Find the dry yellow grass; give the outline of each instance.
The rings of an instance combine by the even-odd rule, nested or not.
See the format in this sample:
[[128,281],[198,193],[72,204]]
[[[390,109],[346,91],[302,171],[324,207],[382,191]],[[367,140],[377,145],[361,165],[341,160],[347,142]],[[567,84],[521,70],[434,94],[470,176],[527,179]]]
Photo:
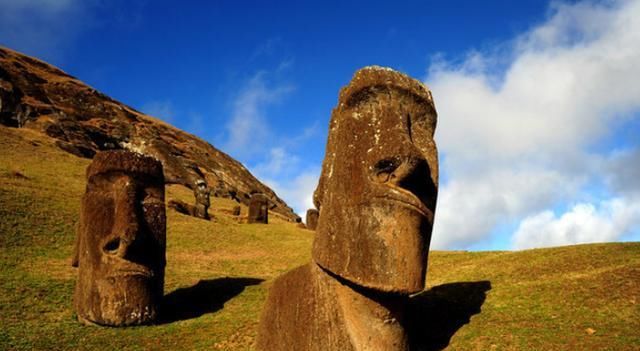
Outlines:
[[[227,199],[212,198],[213,221],[204,221],[168,210],[168,241],[165,291],[172,315],[160,325],[120,329],[83,326],[76,322],[72,309],[72,297],[76,272],[69,264],[80,200],[84,187],[84,171],[89,161],[61,152],[37,132],[0,127],[0,212],[0,350],[251,350],[260,311],[271,281],[281,273],[309,261],[313,233],[272,216],[269,226],[241,224],[228,212],[236,203]],[[637,350],[640,343],[640,250],[639,243],[588,245],[516,252],[432,252],[430,256],[427,291],[415,298],[412,317],[424,350],[439,350],[447,347],[452,350]],[[192,201],[192,193],[182,186],[168,186],[166,198]]]

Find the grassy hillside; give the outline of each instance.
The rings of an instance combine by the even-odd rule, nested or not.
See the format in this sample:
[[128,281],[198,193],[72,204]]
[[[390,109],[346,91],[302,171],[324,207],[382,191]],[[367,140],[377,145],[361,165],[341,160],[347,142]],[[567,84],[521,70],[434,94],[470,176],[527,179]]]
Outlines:
[[[90,162],[59,150],[34,131],[10,129],[0,126],[0,233],[0,350],[251,350],[259,314],[271,280],[283,272],[309,261],[313,233],[274,217],[268,226],[240,224],[228,212],[235,203],[229,200],[212,198],[212,213],[216,219],[210,222],[188,217],[169,210],[166,285],[167,316],[161,325],[120,329],[83,326],[75,321],[71,305],[76,271],[69,265],[81,196],[84,189],[84,170]],[[428,290],[414,298],[411,317],[415,326],[414,330],[423,350],[566,350],[640,350],[640,243],[587,245],[517,252],[431,252],[429,265]],[[191,201],[191,192],[179,185],[167,188],[167,197]]]

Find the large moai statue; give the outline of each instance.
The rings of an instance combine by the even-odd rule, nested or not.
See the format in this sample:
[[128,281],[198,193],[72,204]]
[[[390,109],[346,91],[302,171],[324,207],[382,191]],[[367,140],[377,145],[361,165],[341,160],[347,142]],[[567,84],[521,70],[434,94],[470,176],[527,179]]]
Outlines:
[[379,67],[366,67],[356,72],[351,82],[341,90],[338,104],[332,113],[325,157],[318,186],[314,194],[314,202],[319,211],[319,219],[313,247],[311,263],[284,274],[274,282],[262,314],[258,335],[257,346],[259,350],[373,350],[388,351],[409,349],[409,338],[406,331],[405,309],[410,295],[424,290],[427,258],[436,203],[438,176],[437,150],[433,137],[436,124],[436,113],[431,93],[421,82],[393,70]]
[[259,223],[268,224],[268,209],[269,201],[267,197],[263,194],[259,193],[255,193],[251,195],[251,196],[248,208],[248,223]]
[[194,213],[194,216],[205,219],[210,219],[208,212],[210,205],[210,190],[206,182],[202,179],[198,179],[195,184],[194,190],[194,194],[196,201]]
[[311,230],[315,230],[317,226],[318,219],[319,213],[317,209],[308,209],[306,213],[306,228]]
[[74,298],[75,310],[80,321],[85,323],[112,326],[126,326],[152,323],[156,319],[163,294],[166,242],[166,224],[164,194],[164,180],[162,164],[153,158],[126,151],[107,151],[96,154],[86,173],[87,183],[85,193],[82,198],[80,220],[77,234],[74,263],[79,269]]

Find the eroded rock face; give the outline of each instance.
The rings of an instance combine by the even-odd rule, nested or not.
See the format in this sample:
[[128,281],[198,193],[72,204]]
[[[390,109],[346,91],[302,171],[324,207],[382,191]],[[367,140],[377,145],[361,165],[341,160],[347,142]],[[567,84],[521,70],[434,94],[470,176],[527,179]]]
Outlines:
[[76,242],[75,263],[79,269],[74,298],[76,312],[81,322],[112,326],[125,326],[151,323],[157,318],[158,310],[163,294],[166,239],[166,226],[163,170],[160,162],[152,158],[125,151],[106,151],[97,154],[87,170],[87,187],[82,199],[80,220]]
[[381,68],[366,68],[357,72],[348,86],[341,90],[338,106],[333,110],[322,173],[314,197],[320,213],[313,253],[314,260],[325,269],[358,285],[386,292],[413,293],[423,290],[428,249],[436,202],[438,178],[437,150],[433,137],[436,125],[436,113],[430,91],[420,82],[398,72]]
[[315,230],[317,226],[318,218],[319,214],[318,210],[314,209],[308,209],[306,215],[306,228],[311,230]]
[[314,195],[314,202],[319,214],[312,254],[313,262],[283,275],[274,282],[262,315],[257,344],[259,350],[409,350],[404,314],[410,294],[418,292],[424,288],[427,258],[436,202],[438,178],[437,148],[433,139],[436,123],[436,113],[430,90],[420,82],[393,70],[379,67],[367,67],[356,72],[350,84],[341,90],[338,105],[332,112],[328,141],[320,180]]
[[248,223],[259,223],[268,224],[268,214],[269,202],[267,197],[260,193],[256,193],[251,196],[249,204],[248,211]]
[[201,218],[206,219],[210,219],[208,212],[210,205],[210,190],[206,182],[202,180],[197,180],[194,189],[194,194],[196,201],[195,207],[196,209],[195,216]]
[[269,188],[253,176],[243,165],[205,141],[136,110],[105,95],[59,69],[39,60],[0,46],[0,125],[25,128],[45,133],[59,148],[80,157],[92,158],[96,152],[117,149],[124,149],[150,155],[162,162],[166,184],[180,184],[192,189],[196,179],[204,179],[212,190],[214,195],[233,199],[248,206],[250,192],[256,190],[266,195],[274,207],[271,211],[292,220],[300,219],[292,209]]

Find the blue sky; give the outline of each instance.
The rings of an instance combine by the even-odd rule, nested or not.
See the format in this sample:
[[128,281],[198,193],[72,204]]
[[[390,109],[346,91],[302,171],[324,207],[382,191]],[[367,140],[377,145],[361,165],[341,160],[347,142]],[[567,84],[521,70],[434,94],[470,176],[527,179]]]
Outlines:
[[427,83],[432,89],[440,116],[436,139],[441,153],[442,180],[433,239],[434,248],[463,249],[514,249],[604,241],[640,240],[640,84],[640,1],[484,1],[407,1],[391,4],[387,1],[284,1],[277,4],[254,1],[194,1],[0,0],[0,44],[45,59],[112,97],[206,139],[239,160],[302,214],[310,205],[322,161],[329,117],[341,86],[347,84],[356,69],[371,64],[393,67]]

